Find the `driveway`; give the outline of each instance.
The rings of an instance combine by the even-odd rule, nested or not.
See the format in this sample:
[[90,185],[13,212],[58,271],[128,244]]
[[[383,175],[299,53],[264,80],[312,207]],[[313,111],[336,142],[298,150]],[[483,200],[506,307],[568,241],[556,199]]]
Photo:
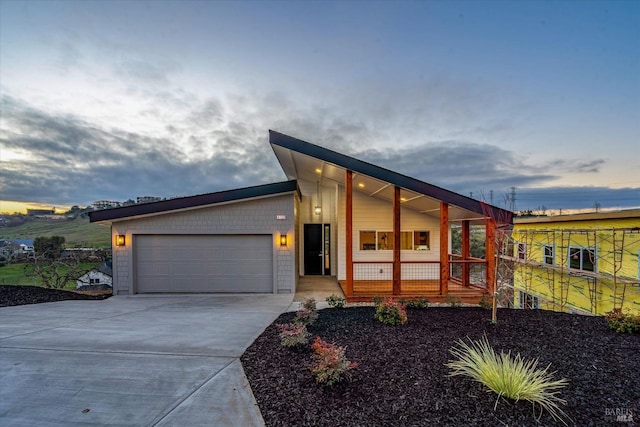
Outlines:
[[0,426],[130,425],[135,426],[261,426],[263,422],[238,358],[260,333],[291,304],[293,295],[165,295],[159,296],[116,296],[103,301],[71,301],[0,308]]

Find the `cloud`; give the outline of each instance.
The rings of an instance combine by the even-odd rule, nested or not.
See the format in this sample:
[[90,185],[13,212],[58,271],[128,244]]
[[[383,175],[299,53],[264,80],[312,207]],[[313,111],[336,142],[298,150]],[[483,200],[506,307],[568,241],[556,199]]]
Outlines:
[[270,93],[253,97],[207,98],[200,100],[187,93],[176,94],[176,99],[196,99],[189,108],[180,110],[164,128],[164,134],[150,135],[102,125],[70,115],[57,115],[33,108],[21,100],[4,95],[1,99],[1,150],[14,153],[13,157],[3,158],[0,185],[3,199],[32,200],[53,204],[87,204],[97,200],[123,200],[145,195],[168,197],[192,195],[283,180],[284,176],[267,141],[267,129],[273,129],[463,194],[473,193],[477,199],[493,190],[498,205],[511,185],[518,188],[517,209],[589,207],[597,201],[603,206],[617,205],[628,206],[638,205],[638,189],[613,190],[605,188],[542,188],[566,170],[595,174],[606,160],[563,159],[548,165],[534,165],[512,151],[487,143],[481,144],[458,139],[424,141],[417,144],[370,148],[366,142],[383,140],[388,136],[357,116],[350,118],[337,110],[316,105],[302,108],[279,93]]

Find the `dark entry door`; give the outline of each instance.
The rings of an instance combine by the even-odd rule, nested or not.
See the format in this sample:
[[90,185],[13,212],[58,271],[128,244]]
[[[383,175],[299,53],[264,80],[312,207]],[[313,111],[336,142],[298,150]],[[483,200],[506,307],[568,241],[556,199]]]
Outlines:
[[323,247],[323,224],[304,224],[304,275],[322,275],[323,271],[323,255],[322,251]]

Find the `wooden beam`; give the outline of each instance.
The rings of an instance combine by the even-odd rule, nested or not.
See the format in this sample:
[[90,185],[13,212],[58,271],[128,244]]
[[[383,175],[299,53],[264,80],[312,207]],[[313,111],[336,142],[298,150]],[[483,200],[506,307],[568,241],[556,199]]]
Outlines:
[[393,234],[394,238],[393,251],[393,295],[400,295],[401,291],[401,202],[400,197],[401,191],[400,187],[394,187],[393,208]]
[[447,295],[448,291],[448,284],[450,272],[449,261],[449,250],[448,246],[449,234],[449,205],[442,201],[440,204],[440,291],[441,295]]
[[346,174],[346,224],[345,222],[346,230],[346,296],[350,298],[353,294],[353,281],[354,277],[353,266],[353,186],[353,172],[347,169]]
[[485,222],[486,232],[485,250],[486,266],[486,276],[487,290],[489,294],[493,294],[495,290],[496,269],[496,257],[495,253],[496,241],[496,223],[494,219],[490,218],[486,218]]
[[[466,261],[470,256],[470,222],[466,220],[462,222],[462,246],[461,251],[462,259]],[[462,264],[462,282],[463,286],[469,286],[470,282],[470,265],[466,262]]]

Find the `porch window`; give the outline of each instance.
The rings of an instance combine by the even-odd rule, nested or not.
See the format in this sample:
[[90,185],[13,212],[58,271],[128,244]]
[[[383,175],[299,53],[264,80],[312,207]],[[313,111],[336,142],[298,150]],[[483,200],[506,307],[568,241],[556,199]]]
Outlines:
[[595,272],[596,254],[595,248],[571,247],[569,249],[569,267],[578,270]]
[[[394,235],[392,231],[384,231],[360,230],[360,250],[364,251],[373,250],[393,250],[394,246]],[[400,236],[400,250],[429,250],[429,231],[401,231]]]
[[539,298],[535,296],[529,294],[525,292],[519,291],[519,300],[521,309],[539,309],[540,305]]
[[555,264],[555,249],[554,245],[544,245],[543,252],[543,263],[551,265]]

